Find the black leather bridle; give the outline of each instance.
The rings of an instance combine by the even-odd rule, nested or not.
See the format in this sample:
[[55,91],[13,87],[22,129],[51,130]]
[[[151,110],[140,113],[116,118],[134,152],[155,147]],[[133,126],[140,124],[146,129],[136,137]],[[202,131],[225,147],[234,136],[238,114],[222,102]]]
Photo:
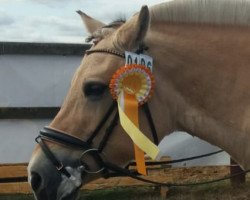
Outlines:
[[[134,179],[148,183],[157,185],[170,187],[187,186],[191,186],[207,184],[214,183],[220,181],[229,179],[236,176],[250,172],[250,169],[233,175],[213,180],[206,181],[202,182],[186,183],[170,183],[160,182],[149,180],[139,176],[137,172],[129,169],[127,167],[123,168],[103,158],[102,152],[106,144],[118,122],[119,117],[118,112],[116,108],[117,106],[114,100],[111,105],[102,119],[99,123],[96,128],[92,133],[90,137],[85,141],[81,139],[54,129],[48,127],[44,127],[40,132],[39,136],[35,140],[40,146],[45,155],[60,173],[70,177],[71,175],[67,170],[63,164],[53,153],[44,141],[50,141],[74,148],[78,150],[83,150],[82,156],[80,158],[80,163],[83,168],[82,175],[90,173],[102,173],[102,177],[107,178],[117,176],[128,176]],[[150,110],[146,102],[142,107],[148,121],[150,127],[153,140],[155,144],[158,144],[158,138],[154,123],[151,114]],[[205,157],[222,152],[224,150],[220,150],[215,152],[198,156],[175,160],[171,161],[155,162],[157,164],[168,164],[180,162]],[[100,132],[108,120],[115,111],[114,116],[109,125],[106,129],[103,137],[101,141],[97,147],[93,147],[93,141]],[[99,168],[99,169],[95,171],[91,171],[87,163],[81,162],[81,158],[87,154],[93,157]],[[90,50],[86,51],[87,55],[94,53],[105,53],[115,55],[124,58],[125,56],[124,54],[115,50],[103,49],[98,49],[94,50]],[[135,53],[140,53],[144,49],[140,50],[140,49]],[[148,164],[154,164],[153,162]]]
[[[77,149],[84,151],[82,156],[88,154],[93,157],[99,168],[97,171],[90,171],[90,167],[85,163],[81,162],[81,164],[84,168],[84,172],[89,173],[97,173],[102,172],[103,176],[106,177],[112,176],[110,171],[118,173],[123,174],[122,170],[128,170],[120,167],[104,160],[102,156],[102,152],[106,145],[112,133],[118,122],[119,118],[116,102],[114,100],[111,105],[89,138],[85,141],[81,139],[71,135],[62,132],[49,127],[44,127],[40,132],[39,136],[35,140],[40,146],[42,150],[45,155],[51,162],[59,172],[69,177],[71,176],[63,164],[53,153],[48,146],[44,141],[49,141],[61,144]],[[146,102],[142,107],[147,119],[148,123],[150,127],[152,136],[154,143],[158,145],[158,138],[156,130],[151,114],[149,107]],[[98,49],[94,50],[90,50],[86,51],[87,55],[94,53],[104,53],[111,54],[122,58],[126,58],[124,54],[115,50],[107,49]],[[104,135],[102,139],[97,147],[93,147],[93,141],[96,137],[109,119],[113,114],[113,117],[110,123],[106,129]],[[146,48],[141,47],[141,49],[137,50],[136,53],[140,53]]]

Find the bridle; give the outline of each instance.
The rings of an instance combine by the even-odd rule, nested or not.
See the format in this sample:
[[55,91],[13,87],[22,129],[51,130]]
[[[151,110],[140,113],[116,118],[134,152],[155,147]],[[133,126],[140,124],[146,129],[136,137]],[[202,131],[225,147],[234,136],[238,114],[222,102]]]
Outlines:
[[[118,172],[113,168],[119,168],[119,166],[111,163],[107,164],[107,163],[103,158],[102,153],[114,129],[118,123],[119,117],[117,109],[116,101],[113,101],[105,114],[95,129],[91,134],[89,138],[85,141],[81,139],[71,135],[54,129],[49,127],[44,127],[40,132],[39,136],[35,140],[40,146],[42,150],[45,155],[51,162],[59,172],[69,177],[71,176],[67,170],[64,165],[53,153],[48,146],[44,141],[48,141],[61,144],[77,149],[84,151],[80,159],[87,154],[93,157],[95,161],[98,165],[99,169],[95,171],[90,171],[90,167],[85,163],[81,161],[81,165],[82,165],[85,173],[102,173],[103,176],[108,177],[110,173],[115,171]],[[158,146],[158,138],[156,130],[151,114],[149,107],[146,102],[142,107],[147,119],[151,132],[154,143]],[[117,56],[125,59],[125,54],[115,50],[107,49],[96,49],[94,50],[87,50],[86,53],[88,55],[95,53],[105,53]],[[102,129],[113,114],[113,117],[110,123],[104,132],[104,135],[97,147],[93,147],[93,141],[100,133]],[[145,47],[141,46],[135,53],[139,53],[146,49]],[[107,165],[112,165],[113,167],[109,166]]]
[[[39,136],[35,140],[40,146],[43,152],[47,158],[55,167],[60,173],[66,175],[64,176],[70,177],[71,175],[67,170],[64,165],[53,153],[44,141],[44,140],[49,141],[67,146],[79,150],[84,150],[80,158],[80,163],[83,168],[83,174],[101,173],[102,177],[107,178],[117,176],[128,176],[134,179],[148,183],[157,185],[170,187],[187,186],[191,186],[207,184],[214,183],[220,181],[226,180],[236,176],[250,172],[250,170],[246,170],[242,172],[229,176],[213,180],[206,181],[202,182],[186,183],[182,184],[183,183],[167,183],[150,180],[144,178],[139,176],[137,172],[133,170],[129,170],[127,167],[123,168],[115,164],[104,159],[103,151],[114,129],[118,123],[119,118],[118,113],[116,109],[117,106],[114,100],[111,105],[89,138],[85,141],[81,139],[63,132],[53,129],[49,127],[44,127],[40,132]],[[158,144],[158,137],[148,104],[146,102],[142,107],[147,119],[148,123],[150,127],[153,140],[155,144]],[[224,151],[220,150],[215,152],[187,158],[169,161],[164,161],[154,162],[157,164],[170,164],[210,156]],[[96,49],[86,51],[87,55],[94,53],[105,53],[117,56],[123,58],[125,57],[124,53],[119,52],[115,50],[107,49]],[[91,171],[89,166],[85,163],[81,161],[81,158],[87,154],[93,157],[99,168],[99,170]],[[93,141],[96,137],[101,131],[104,126],[113,113],[115,113],[110,123],[106,129],[103,137],[101,141],[97,147],[93,147]],[[135,52],[138,53],[143,52],[144,49],[141,47]]]

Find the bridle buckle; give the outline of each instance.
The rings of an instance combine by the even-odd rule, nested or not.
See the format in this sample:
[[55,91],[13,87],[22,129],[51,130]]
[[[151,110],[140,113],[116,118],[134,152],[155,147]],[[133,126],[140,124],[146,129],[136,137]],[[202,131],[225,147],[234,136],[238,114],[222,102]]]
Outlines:
[[[99,153],[99,150],[95,148],[91,148],[93,149],[88,149],[83,152],[80,158],[80,163],[81,165],[84,164],[85,166],[87,166],[85,163],[82,163],[82,158],[87,154],[92,152],[96,152]],[[83,170],[85,172],[89,174],[97,174],[103,172],[105,169],[105,167],[101,167],[101,168],[95,171],[91,171],[87,169],[87,167],[85,167]],[[100,158],[99,155],[98,157]]]
[[60,171],[64,168],[64,165],[61,163],[63,162],[60,162],[60,166],[56,166],[56,168],[59,172]]

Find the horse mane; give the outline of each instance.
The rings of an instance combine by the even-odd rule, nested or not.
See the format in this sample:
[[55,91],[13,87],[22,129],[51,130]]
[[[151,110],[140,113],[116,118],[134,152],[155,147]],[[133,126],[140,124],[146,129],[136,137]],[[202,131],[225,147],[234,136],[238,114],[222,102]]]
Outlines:
[[[151,21],[163,21],[173,23],[192,23],[201,24],[205,23],[223,25],[237,25],[250,26],[250,0],[174,0],[166,2],[151,7],[150,9]],[[94,40],[98,40],[104,37],[110,32],[106,30],[108,29],[117,28],[127,21],[123,18],[120,18],[106,25],[102,28],[86,38],[86,42],[90,42]]]
[[195,23],[200,24],[205,23],[223,25],[239,25],[250,26],[250,0],[173,0],[173,1],[162,3],[151,7],[150,10],[151,16],[151,20],[172,22],[177,23]]

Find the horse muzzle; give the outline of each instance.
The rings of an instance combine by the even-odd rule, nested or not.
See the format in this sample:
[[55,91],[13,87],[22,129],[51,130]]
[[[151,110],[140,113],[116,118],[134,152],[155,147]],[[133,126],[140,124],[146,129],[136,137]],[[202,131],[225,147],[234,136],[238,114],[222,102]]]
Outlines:
[[73,153],[70,153],[70,149],[66,149],[62,150],[60,146],[56,144],[50,143],[44,140],[44,145],[50,149],[51,153],[57,158],[60,165],[55,167],[53,163],[44,152],[41,148],[38,148],[33,155],[28,167],[28,180],[36,199],[39,200],[66,200],[68,199],[73,200],[77,199],[79,188],[81,187],[83,178],[86,178],[85,171],[86,167],[79,162],[80,155],[82,154],[82,151],[77,151]]
[[[28,180],[36,199],[39,200],[57,200],[57,193],[59,186],[62,181],[62,177],[61,176],[54,168],[50,166],[46,159],[44,161],[38,164],[31,162],[30,163],[28,167]],[[40,158],[39,158],[39,160],[44,160]]]

